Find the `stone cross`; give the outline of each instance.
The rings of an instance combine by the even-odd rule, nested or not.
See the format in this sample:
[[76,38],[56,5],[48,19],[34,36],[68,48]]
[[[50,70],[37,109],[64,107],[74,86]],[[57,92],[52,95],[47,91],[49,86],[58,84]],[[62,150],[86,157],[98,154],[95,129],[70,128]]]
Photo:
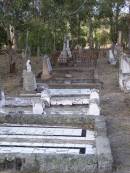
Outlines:
[[64,63],[62,64],[67,63],[67,59],[72,57],[72,56],[69,45],[69,39],[67,39],[66,37],[64,38],[63,49],[58,59],[59,64],[60,63]]

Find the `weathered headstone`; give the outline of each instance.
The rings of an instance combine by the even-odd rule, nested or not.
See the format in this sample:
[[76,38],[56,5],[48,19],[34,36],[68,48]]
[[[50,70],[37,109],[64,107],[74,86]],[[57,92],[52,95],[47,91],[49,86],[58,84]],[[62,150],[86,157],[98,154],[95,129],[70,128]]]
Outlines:
[[23,87],[25,91],[35,91],[37,87],[36,80],[35,76],[31,70],[31,72],[27,72],[25,69],[23,72]]
[[117,62],[111,49],[108,51],[108,62],[112,65],[116,65]]
[[58,59],[58,62],[62,64],[68,63],[67,62],[67,60],[71,58],[72,58],[71,49],[70,51],[69,43],[69,39],[65,37],[64,39],[63,48],[63,49]]
[[43,67],[41,79],[43,80],[47,80],[51,78],[50,71],[51,73],[52,69],[49,58],[46,54],[43,58]]
[[35,76],[31,70],[31,64],[29,59],[26,64],[27,70],[23,70],[23,87],[25,91],[32,91],[36,90],[37,87],[36,80]]

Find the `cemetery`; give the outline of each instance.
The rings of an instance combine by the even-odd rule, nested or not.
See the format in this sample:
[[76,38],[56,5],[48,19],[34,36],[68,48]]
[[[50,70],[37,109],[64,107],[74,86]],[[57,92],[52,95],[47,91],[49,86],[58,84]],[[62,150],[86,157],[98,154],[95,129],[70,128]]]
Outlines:
[[130,173],[130,61],[130,2],[127,0],[122,0],[118,1],[114,0],[109,1],[105,0],[100,1],[96,0],[89,1],[85,0],[60,1],[50,0],[46,1],[42,0],[11,0],[0,0],[0,172],[3,173]]

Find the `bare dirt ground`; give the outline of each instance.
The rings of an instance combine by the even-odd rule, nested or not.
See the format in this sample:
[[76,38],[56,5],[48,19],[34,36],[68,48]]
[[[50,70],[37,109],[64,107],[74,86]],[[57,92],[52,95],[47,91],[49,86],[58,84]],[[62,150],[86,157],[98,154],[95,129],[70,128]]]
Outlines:
[[[113,156],[114,160],[113,173],[130,173],[130,94],[124,94],[124,93],[120,91],[118,84],[118,68],[110,65],[107,62],[106,58],[100,58],[99,61],[98,65],[99,79],[104,83],[104,87],[102,90],[101,95],[101,99],[102,115],[106,116],[108,132],[108,136],[110,140],[112,151]],[[21,72],[19,71],[18,75],[9,75],[8,70],[9,69],[8,62],[7,58],[0,57],[0,68],[1,80],[6,93],[11,95],[18,94],[22,89],[20,82],[22,74],[22,70]],[[33,68],[35,72],[37,71],[36,66],[38,66],[38,62],[33,64],[34,68]]]
[[106,117],[107,123],[108,132],[108,136],[110,140],[111,147],[114,160],[114,164],[113,169],[114,169],[114,173],[130,173],[130,94],[124,94],[124,93],[120,91],[118,84],[118,68],[110,65],[108,64],[106,58],[101,58],[103,59],[100,59],[98,67],[99,75],[100,80],[104,82],[104,88],[101,93],[102,97],[101,98],[102,114]]

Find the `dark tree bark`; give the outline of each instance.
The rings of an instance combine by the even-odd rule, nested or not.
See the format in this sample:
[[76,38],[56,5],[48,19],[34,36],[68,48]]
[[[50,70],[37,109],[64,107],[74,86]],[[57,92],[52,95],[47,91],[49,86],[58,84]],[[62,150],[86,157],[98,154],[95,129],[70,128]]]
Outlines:
[[93,42],[93,30],[92,21],[92,17],[90,15],[88,19],[89,29],[89,45],[90,49],[94,47]]
[[10,69],[10,73],[15,73],[16,71],[16,51],[12,48],[12,44],[10,40],[9,42],[9,46],[8,44],[9,48],[8,49],[9,63]]
[[130,52],[130,4],[129,6],[129,10],[128,23],[128,48]]

